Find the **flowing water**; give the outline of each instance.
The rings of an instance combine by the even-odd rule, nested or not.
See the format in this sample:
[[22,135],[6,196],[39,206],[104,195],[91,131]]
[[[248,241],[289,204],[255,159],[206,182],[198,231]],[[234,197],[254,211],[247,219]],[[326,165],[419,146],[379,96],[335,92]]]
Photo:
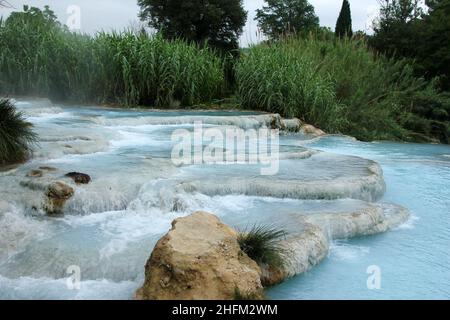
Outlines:
[[[389,143],[362,143],[346,137],[330,136],[314,139],[299,133],[281,134],[279,172],[273,176],[259,175],[260,165],[174,165],[170,159],[173,146],[170,135],[177,129],[194,130],[194,123],[201,120],[206,128],[221,127],[259,128],[272,123],[269,115],[247,112],[167,112],[109,109],[93,107],[62,107],[40,100],[17,102],[18,107],[34,125],[40,139],[33,160],[11,171],[0,173],[0,299],[131,299],[136,289],[143,283],[145,263],[158,239],[169,230],[173,219],[201,210],[215,213],[225,222],[239,229],[261,223],[287,226],[287,232],[296,232],[294,225],[290,223],[295,215],[304,214],[350,212],[365,208],[375,201],[388,210],[392,202],[410,209],[412,219],[396,229],[381,235],[333,242],[327,259],[314,269],[267,291],[268,297],[275,299],[381,299],[450,298],[450,187],[450,146]],[[64,174],[73,171],[88,173],[93,179],[89,185],[76,186],[75,196],[67,202],[64,216],[47,217],[41,210],[43,193],[48,182],[57,179],[64,181]],[[81,285],[79,290],[70,290],[66,284],[71,265],[81,268]],[[377,266],[381,274],[381,289],[368,290],[368,266]],[[28,178],[27,172],[40,167],[52,167],[58,170],[46,172],[43,178]],[[385,183],[375,162],[382,165]]]

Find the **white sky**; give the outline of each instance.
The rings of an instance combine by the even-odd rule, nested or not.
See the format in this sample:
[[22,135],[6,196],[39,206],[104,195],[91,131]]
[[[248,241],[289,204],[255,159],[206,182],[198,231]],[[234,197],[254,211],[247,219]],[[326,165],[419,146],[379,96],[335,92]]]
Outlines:
[[[89,33],[93,33],[100,30],[109,30],[113,29],[120,30],[132,25],[136,25],[138,20],[137,15],[139,8],[137,4],[137,0],[6,0],[17,9],[21,9],[25,3],[31,6],[42,7],[47,4],[54,10],[61,22],[65,24],[70,15],[66,12],[70,6],[75,5],[80,8],[81,16],[81,31]],[[372,19],[376,15],[378,6],[377,0],[350,0],[354,30],[363,30],[370,33]],[[342,0],[310,0],[310,3],[314,5],[317,15],[319,16],[321,25],[330,27],[334,30],[335,24],[342,4]],[[241,43],[243,45],[254,42],[259,38],[256,35],[257,25],[254,20],[255,10],[262,7],[264,2],[263,0],[244,0],[246,10],[248,11],[248,18],[247,25],[242,36]],[[0,15],[7,16],[11,11],[11,9],[0,8]]]

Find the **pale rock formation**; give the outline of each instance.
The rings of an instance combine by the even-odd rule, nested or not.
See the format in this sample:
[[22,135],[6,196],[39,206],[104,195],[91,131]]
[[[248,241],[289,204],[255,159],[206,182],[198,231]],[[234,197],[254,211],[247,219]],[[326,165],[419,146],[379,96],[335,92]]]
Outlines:
[[326,133],[320,129],[308,124],[304,124],[301,128],[300,130],[302,133],[316,137],[318,137],[326,135]]
[[366,207],[353,212],[335,213],[326,213],[307,215],[301,215],[295,216],[291,222],[291,229],[297,229],[298,232],[291,233],[289,237],[281,245],[286,251],[285,257],[284,270],[264,270],[263,275],[263,281],[265,285],[271,285],[279,283],[288,278],[304,273],[321,262],[328,254],[329,248],[331,241],[339,239],[347,239],[357,237],[373,235],[385,232],[397,227],[408,220],[409,216],[408,210],[400,206],[389,204],[371,204]]
[[163,238],[158,241],[146,266],[146,279],[144,285],[136,294],[136,299],[165,300],[179,299],[184,300],[229,300],[234,298],[236,292],[254,297],[262,298],[261,270],[255,262],[242,252],[237,241],[237,233],[232,229],[224,224],[214,215],[203,212],[197,212],[187,217],[178,219],[172,223],[172,228]]

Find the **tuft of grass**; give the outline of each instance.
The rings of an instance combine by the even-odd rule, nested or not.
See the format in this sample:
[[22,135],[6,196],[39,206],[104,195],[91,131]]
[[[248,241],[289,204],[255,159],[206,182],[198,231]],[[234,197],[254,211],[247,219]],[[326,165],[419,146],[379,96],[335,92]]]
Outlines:
[[260,225],[252,227],[249,231],[240,232],[238,238],[238,242],[241,249],[244,252],[254,261],[261,265],[267,265],[276,268],[282,268],[284,263],[285,249],[280,246],[280,242],[285,239],[287,234],[284,230],[280,230],[269,226]]
[[25,160],[31,151],[31,147],[36,142],[37,138],[36,134],[32,131],[32,125],[25,121],[22,113],[17,111],[15,107],[11,101],[6,99],[0,99],[0,165],[5,165],[20,162]]

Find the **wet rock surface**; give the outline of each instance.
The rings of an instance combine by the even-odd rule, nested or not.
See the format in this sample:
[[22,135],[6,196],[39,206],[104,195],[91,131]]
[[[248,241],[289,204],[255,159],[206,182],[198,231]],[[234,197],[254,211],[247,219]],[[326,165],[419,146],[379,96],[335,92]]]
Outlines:
[[87,174],[76,172],[69,172],[71,173],[67,173],[65,176],[72,179],[76,184],[89,184],[91,180],[91,177]]
[[44,204],[44,209],[49,215],[55,214],[59,214],[63,213],[64,206],[67,200],[68,200],[73,196],[75,192],[73,188],[66,184],[62,182],[57,181],[50,184],[48,187],[45,195],[46,197]]

